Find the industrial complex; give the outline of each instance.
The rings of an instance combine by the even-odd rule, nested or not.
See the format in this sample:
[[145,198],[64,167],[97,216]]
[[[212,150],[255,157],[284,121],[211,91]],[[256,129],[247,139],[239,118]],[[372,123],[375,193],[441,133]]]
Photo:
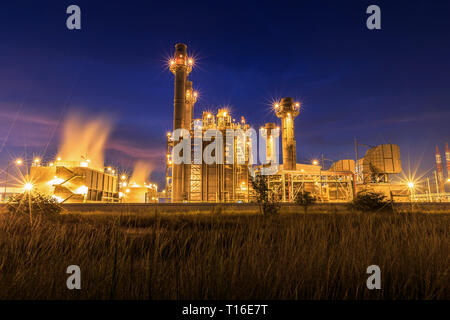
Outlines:
[[[294,202],[298,194],[306,191],[314,195],[319,202],[349,202],[362,191],[378,192],[395,201],[450,201],[450,197],[444,187],[449,178],[445,179],[440,152],[436,145],[435,193],[431,191],[429,177],[424,191],[417,192],[413,181],[401,182],[393,180],[391,176],[403,172],[399,145],[389,144],[368,147],[363,157],[358,156],[358,144],[355,140],[355,158],[336,160],[326,169],[323,160],[318,159],[308,163],[298,163],[295,133],[295,119],[301,115],[302,108],[301,103],[290,97],[284,97],[273,104],[274,122],[267,123],[258,130],[264,140],[258,144],[264,152],[258,163],[255,148],[256,132],[243,116],[232,115],[228,109],[220,108],[215,112],[204,111],[196,118],[195,107],[198,96],[189,77],[195,62],[188,54],[186,44],[176,44],[174,56],[169,60],[169,68],[174,76],[174,98],[173,131],[167,133],[167,150],[164,188],[159,191],[156,184],[146,181],[148,174],[128,174],[112,167],[105,167],[99,150],[103,150],[104,136],[101,141],[91,142],[94,151],[84,155],[77,151],[69,155],[62,153],[52,161],[44,164],[38,158],[32,161],[26,179],[26,189],[50,195],[62,203],[97,202],[124,203],[147,203],[170,202],[174,203],[227,202],[255,202],[255,196],[251,181],[258,175],[265,175],[272,199],[279,202]],[[2,193],[2,201],[23,189],[11,184],[8,189],[8,168],[4,189]],[[450,152],[447,144],[446,149],[447,175],[450,170]],[[204,160],[203,153],[209,153],[214,161]],[[87,140],[93,137],[98,126],[92,125],[89,130],[96,128]],[[69,135],[73,128],[68,127]],[[278,158],[279,149],[283,150]]]
[[[193,153],[196,148],[204,149],[210,142],[206,142],[202,139],[195,139],[196,135],[204,135],[205,130],[214,129],[222,131],[220,142],[225,152],[219,156],[226,157],[232,146],[234,158],[242,157],[245,161],[226,164],[214,163],[209,165],[203,161],[195,164],[175,163],[172,158],[175,144],[183,142],[183,136],[175,141],[171,132],[167,137],[167,160],[165,193],[169,195],[172,202],[242,202],[252,201],[251,179],[257,174],[261,174],[261,169],[264,165],[254,166],[250,161],[252,154],[246,144],[228,143],[225,130],[230,129],[246,129],[250,127],[242,116],[241,122],[236,122],[233,116],[225,109],[219,109],[217,113],[204,112],[199,120],[193,118],[196,95],[192,88],[192,82],[188,78],[194,64],[187,52],[187,46],[183,44],[176,44],[174,57],[169,62],[170,69],[174,76],[174,130],[184,129],[189,132],[190,144],[188,151]],[[278,165],[275,171],[267,174],[267,180],[273,198],[282,202],[293,202],[299,192],[309,191],[321,202],[349,202],[361,191],[381,192],[390,198],[399,201],[409,201],[410,193],[403,183],[392,183],[389,176],[402,172],[399,145],[387,144],[371,147],[363,157],[356,156],[356,164],[354,159],[343,159],[335,162],[326,171],[319,159],[310,164],[297,163],[297,149],[295,137],[295,118],[300,114],[301,106],[290,97],[286,97],[274,104],[274,113],[280,120],[280,124],[267,123],[263,128],[266,138],[266,158],[271,160],[272,154],[278,152],[278,145],[273,142],[272,132],[281,129],[282,164]],[[237,137],[232,137],[234,143]],[[201,143],[197,147],[194,143]]]

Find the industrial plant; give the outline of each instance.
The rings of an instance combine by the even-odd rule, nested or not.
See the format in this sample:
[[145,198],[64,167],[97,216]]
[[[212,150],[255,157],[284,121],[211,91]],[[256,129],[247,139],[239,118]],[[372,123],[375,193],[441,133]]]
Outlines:
[[[239,203],[254,202],[256,198],[251,182],[259,175],[265,175],[271,199],[278,202],[294,202],[300,193],[311,193],[320,202],[350,202],[361,192],[378,192],[395,201],[426,201],[431,202],[450,201],[450,194],[445,192],[446,183],[450,182],[450,175],[445,180],[441,155],[436,145],[436,169],[434,173],[435,187],[428,177],[424,188],[419,190],[417,181],[401,181],[392,178],[403,172],[399,146],[395,144],[385,144],[374,146],[359,144],[355,139],[355,158],[333,161],[327,169],[323,157],[308,163],[297,163],[297,153],[302,148],[297,146],[295,136],[295,121],[302,113],[302,104],[291,97],[285,97],[273,103],[274,122],[267,123],[257,130],[263,139],[259,141],[259,162],[256,142],[257,132],[246,120],[244,116],[233,115],[229,109],[221,107],[216,112],[203,111],[196,118],[195,107],[198,97],[189,76],[194,66],[194,59],[188,55],[186,44],[176,44],[174,56],[169,60],[169,68],[174,76],[174,96],[173,131],[167,133],[167,149],[165,159],[165,187],[159,192],[157,184],[146,181],[151,171],[146,163],[138,161],[132,174],[104,165],[104,148],[112,125],[103,119],[82,119],[78,116],[70,117],[64,127],[62,141],[55,159],[46,163],[37,158],[31,161],[29,171],[24,182],[26,190],[50,195],[61,203],[156,203],[161,202],[184,203],[225,203],[230,202]],[[2,201],[24,189],[11,184],[8,189],[8,164],[4,189]],[[450,152],[447,144],[446,149],[447,175],[450,170]],[[359,145],[367,148],[363,157],[359,156]],[[203,153],[209,153],[213,161],[204,160]],[[15,166],[21,165],[23,160],[17,159]]]

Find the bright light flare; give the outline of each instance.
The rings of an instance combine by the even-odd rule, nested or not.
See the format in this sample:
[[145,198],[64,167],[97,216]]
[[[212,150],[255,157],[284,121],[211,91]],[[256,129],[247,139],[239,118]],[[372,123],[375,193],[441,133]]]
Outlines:
[[33,188],[33,184],[29,182],[28,182],[24,184],[24,190],[27,192],[31,191]]
[[409,189],[413,189],[415,185],[414,182],[410,181],[410,183],[409,181],[407,185]]

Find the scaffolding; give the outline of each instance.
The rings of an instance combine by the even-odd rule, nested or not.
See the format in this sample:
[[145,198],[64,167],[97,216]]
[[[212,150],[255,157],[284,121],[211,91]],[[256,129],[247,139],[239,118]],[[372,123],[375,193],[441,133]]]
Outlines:
[[[250,127],[245,123],[243,116],[240,122],[236,122],[226,109],[219,109],[216,115],[209,112],[203,112],[202,119],[195,119],[190,130],[191,144],[191,164],[183,164],[184,174],[183,181],[187,181],[183,197],[183,202],[248,202],[250,192],[249,163],[249,145],[245,141],[239,141],[239,136],[227,136],[227,129],[239,129],[246,130]],[[204,140],[205,131],[213,129],[223,138],[217,141],[221,146],[223,153],[214,154],[216,161],[212,164],[208,164],[203,161],[203,154],[207,146],[216,142],[214,137],[209,141]],[[173,151],[174,142],[169,132],[167,142],[166,187],[165,192],[171,197],[172,193]]]
[[283,202],[294,202],[298,194],[304,192],[309,192],[316,197],[318,202],[347,202],[352,200],[354,196],[353,173],[321,171],[317,172],[295,171],[283,171],[268,176],[268,187],[271,193],[272,198],[276,201]]

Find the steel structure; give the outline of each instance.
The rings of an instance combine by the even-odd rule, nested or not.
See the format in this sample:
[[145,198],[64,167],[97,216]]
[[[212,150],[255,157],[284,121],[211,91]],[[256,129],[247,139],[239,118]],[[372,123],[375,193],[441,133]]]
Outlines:
[[[249,144],[237,140],[241,137],[235,135],[229,136],[226,130],[247,130],[249,127],[242,116],[240,123],[234,120],[227,109],[219,109],[217,113],[203,112],[201,119],[194,119],[190,130],[191,142],[190,148],[191,154],[191,164],[184,164],[184,174],[182,178],[184,189],[182,196],[182,202],[225,202],[248,201],[250,192],[249,187],[250,182],[249,171]],[[174,179],[172,174],[174,171],[173,156],[174,140],[169,132],[168,137],[166,176],[166,193],[173,193],[173,183]],[[220,144],[224,153],[214,153],[215,162],[211,164],[206,163],[202,157],[208,146],[215,143]],[[222,139],[212,137],[210,142],[204,139],[206,132],[212,130]],[[181,202],[173,198],[171,202]],[[202,158],[198,159],[199,153]],[[201,151],[196,154],[196,150]]]
[[323,171],[319,170],[282,170],[276,174],[268,176],[268,185],[274,200],[282,202],[293,202],[299,193],[305,192],[309,192],[316,197],[319,202],[346,202],[353,199],[353,173]]
[[36,165],[32,165],[30,169],[30,179],[34,186],[33,190],[43,194],[51,195],[60,202],[72,203],[75,202],[119,202],[118,179],[116,173],[108,172],[94,168],[89,168],[84,160],[80,162],[74,161],[55,161],[46,166]]

